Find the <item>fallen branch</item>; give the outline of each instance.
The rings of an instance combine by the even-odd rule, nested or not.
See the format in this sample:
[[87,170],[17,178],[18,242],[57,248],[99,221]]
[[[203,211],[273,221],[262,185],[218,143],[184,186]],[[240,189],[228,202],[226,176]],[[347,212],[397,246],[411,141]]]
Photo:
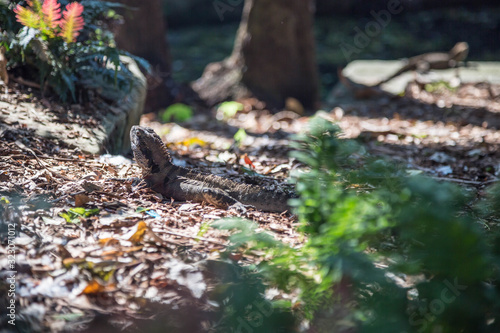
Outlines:
[[431,177],[435,180],[440,181],[448,181],[452,182],[465,184],[470,185],[477,185],[475,186],[485,185],[497,182],[498,180],[499,179],[494,179],[486,181],[481,182],[479,181],[474,181],[461,179],[453,178],[441,177],[435,176],[437,177]]
[[16,77],[12,76],[11,79],[15,82],[19,84],[20,84],[34,88],[42,90],[41,89],[41,85],[31,81],[26,80],[20,77]]
[[62,175],[61,174],[50,169],[42,163],[42,162],[38,157],[36,153],[31,149],[26,146],[22,143],[18,141],[15,142],[18,147],[27,151],[33,155],[37,161],[37,162],[41,167],[45,169],[51,174],[54,179],[56,176],[66,181],[74,181]]

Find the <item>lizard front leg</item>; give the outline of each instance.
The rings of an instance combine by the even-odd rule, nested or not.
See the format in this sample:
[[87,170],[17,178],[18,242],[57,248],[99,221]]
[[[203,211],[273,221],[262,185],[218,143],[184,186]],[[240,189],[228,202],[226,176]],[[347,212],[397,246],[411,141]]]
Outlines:
[[164,185],[162,193],[168,196],[170,196],[177,200],[190,200],[200,202],[205,202],[219,208],[228,209],[234,208],[239,212],[244,214],[246,212],[246,208],[252,206],[247,206],[232,197],[225,191],[221,189],[209,187],[205,183],[183,177],[180,177],[175,180],[171,181]]
[[208,203],[218,207],[226,209],[230,209],[235,208],[239,213],[245,214],[247,208],[252,206],[242,204],[242,203],[235,199],[231,197],[228,193],[223,190],[215,188],[204,188],[203,191],[204,200]]

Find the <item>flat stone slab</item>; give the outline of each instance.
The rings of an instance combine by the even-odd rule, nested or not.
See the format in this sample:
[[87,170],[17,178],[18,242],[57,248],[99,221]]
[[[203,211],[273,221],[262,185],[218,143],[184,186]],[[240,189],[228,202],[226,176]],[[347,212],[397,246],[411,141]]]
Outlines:
[[77,104],[71,105],[61,105],[56,102],[43,101],[32,102],[30,96],[13,98],[4,93],[3,86],[0,92],[0,127],[2,123],[8,125],[19,124],[26,128],[34,130],[35,134],[45,137],[54,138],[67,144],[72,147],[76,147],[87,153],[96,154],[107,152],[115,154],[124,153],[130,149],[129,131],[132,126],[138,124],[143,111],[147,90],[146,80],[133,59],[122,59],[135,78],[130,91],[125,93],[121,92],[121,97],[117,97],[120,91],[110,89],[106,92],[108,97],[112,95],[117,98],[117,102],[110,104],[105,103],[101,100],[91,103],[91,109],[87,110],[82,106]]
[[[351,62],[343,71],[343,75],[355,82],[367,85],[373,85],[390,76],[407,63],[403,60],[390,61],[376,60],[359,60]],[[460,67],[458,70],[458,75],[463,82],[487,82],[500,84],[500,62],[468,62],[468,67]],[[381,88],[386,91],[393,94],[398,94],[405,90],[407,83],[415,79],[415,71],[409,71],[382,85]],[[457,69],[448,69],[446,70],[435,70],[423,75],[427,78],[433,81],[442,80],[448,81],[456,77]]]
[[[477,82],[488,82],[494,84],[500,84],[500,62],[467,62],[468,67],[460,67],[457,73],[457,69],[437,70],[430,71],[429,73],[421,74],[425,80],[434,81],[444,80],[449,81],[455,78],[457,74],[464,83]],[[373,85],[390,76],[407,63],[403,60],[357,60],[348,64],[343,71],[344,76],[354,82],[368,86]],[[366,100],[357,100],[349,89],[339,82],[332,90],[326,99],[325,104],[326,108],[342,105],[357,105],[366,103]],[[381,89],[393,95],[399,95],[404,91],[408,83],[415,80],[416,74],[413,70],[405,73],[380,86]]]

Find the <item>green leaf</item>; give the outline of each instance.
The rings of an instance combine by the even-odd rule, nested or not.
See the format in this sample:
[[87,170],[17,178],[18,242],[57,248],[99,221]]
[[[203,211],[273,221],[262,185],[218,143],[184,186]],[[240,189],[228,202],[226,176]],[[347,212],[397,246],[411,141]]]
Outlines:
[[59,215],[65,219],[67,223],[76,223],[80,221],[80,218],[85,218],[98,214],[100,210],[96,208],[94,209],[88,209],[81,207],[78,207],[74,208],[70,208],[67,213],[62,211]]
[[175,103],[177,104],[170,105],[160,116],[161,121],[166,123],[172,121],[172,118],[176,122],[183,122],[191,119],[193,115],[193,111],[191,107],[187,105],[180,103]]
[[255,171],[244,166],[241,166],[240,168],[243,173],[253,176],[264,177],[264,176]]
[[197,234],[198,237],[203,237],[205,233],[209,230],[210,226],[210,223],[206,222],[205,222],[201,224],[199,231]]
[[73,101],[76,101],[75,90],[74,76],[70,74],[62,71],[60,73],[62,79],[66,85],[68,90],[70,91]]
[[234,137],[235,143],[238,147],[241,146],[242,142],[244,141],[247,136],[247,135],[244,129],[242,128],[241,128],[235,133]]
[[236,229],[240,231],[249,232],[253,232],[256,228],[257,230],[257,226],[254,222],[250,222],[246,220],[238,218],[229,218],[225,219],[222,219],[211,223],[211,226],[217,229],[224,230],[231,230]]
[[244,108],[243,104],[238,102],[232,101],[228,101],[220,104],[217,110],[217,114],[222,114],[222,119],[226,120],[235,116],[238,111],[242,111]]
[[450,83],[447,81],[442,80],[434,82],[425,84],[424,88],[427,92],[431,93],[436,92],[440,92],[446,90],[453,92],[456,91],[456,87],[452,87]]
[[74,322],[84,316],[84,313],[67,313],[63,314],[56,314],[52,316],[52,318],[68,322]]

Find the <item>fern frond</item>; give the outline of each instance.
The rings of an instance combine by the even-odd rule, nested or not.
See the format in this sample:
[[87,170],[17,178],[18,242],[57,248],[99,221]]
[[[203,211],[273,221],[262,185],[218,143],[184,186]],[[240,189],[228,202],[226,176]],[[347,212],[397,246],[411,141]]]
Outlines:
[[61,28],[60,36],[62,36],[65,41],[69,43],[74,42],[79,34],[79,31],[84,27],[84,21],[81,15],[82,15],[84,8],[80,3],[76,2],[72,2],[66,6],[66,8],[63,13],[63,18],[60,20],[59,25]]

